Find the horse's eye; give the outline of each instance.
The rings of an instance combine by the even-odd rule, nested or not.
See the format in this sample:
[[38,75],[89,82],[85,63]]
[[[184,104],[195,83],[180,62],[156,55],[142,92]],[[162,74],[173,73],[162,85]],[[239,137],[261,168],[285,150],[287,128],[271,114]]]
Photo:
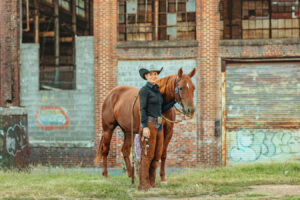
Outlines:
[[183,90],[183,87],[179,87],[179,90]]

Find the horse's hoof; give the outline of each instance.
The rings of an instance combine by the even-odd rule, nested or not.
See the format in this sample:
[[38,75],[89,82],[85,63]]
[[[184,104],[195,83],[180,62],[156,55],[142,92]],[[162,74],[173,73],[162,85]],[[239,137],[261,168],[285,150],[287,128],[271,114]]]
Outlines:
[[140,185],[138,186],[138,190],[147,190],[151,189],[151,185],[149,184],[145,184],[147,185]]
[[161,185],[168,185],[167,181],[163,181],[162,180]]
[[103,177],[107,179],[108,177],[109,176],[105,173],[102,173]]

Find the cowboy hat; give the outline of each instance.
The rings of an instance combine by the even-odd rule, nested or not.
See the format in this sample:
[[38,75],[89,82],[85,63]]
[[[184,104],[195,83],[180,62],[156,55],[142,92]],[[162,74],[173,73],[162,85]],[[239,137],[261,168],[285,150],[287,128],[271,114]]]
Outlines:
[[157,74],[161,74],[160,73],[163,69],[163,68],[162,66],[160,70],[156,67],[153,65],[151,65],[147,68],[143,68],[139,69],[139,73],[142,78],[146,80],[145,75],[150,72],[157,72]]

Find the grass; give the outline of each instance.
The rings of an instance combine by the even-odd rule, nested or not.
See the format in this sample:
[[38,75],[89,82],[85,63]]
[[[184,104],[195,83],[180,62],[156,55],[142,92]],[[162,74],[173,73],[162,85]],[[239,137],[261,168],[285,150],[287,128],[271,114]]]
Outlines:
[[[168,185],[159,185],[159,176],[157,182],[157,188],[146,192],[137,190],[137,183],[131,186],[131,180],[125,176],[110,176],[107,180],[98,174],[92,174],[75,172],[54,172],[32,173],[8,171],[9,172],[0,171],[0,198],[5,199],[134,199],[152,197],[168,197],[172,198],[191,197],[205,195],[222,195],[235,194],[239,192],[247,190],[247,187],[253,185],[276,184],[291,184],[300,185],[300,163],[273,163],[269,164],[264,164],[242,165],[231,167],[208,169],[187,169],[187,172],[167,175]],[[244,198],[250,198],[259,197],[259,194],[245,194]]]

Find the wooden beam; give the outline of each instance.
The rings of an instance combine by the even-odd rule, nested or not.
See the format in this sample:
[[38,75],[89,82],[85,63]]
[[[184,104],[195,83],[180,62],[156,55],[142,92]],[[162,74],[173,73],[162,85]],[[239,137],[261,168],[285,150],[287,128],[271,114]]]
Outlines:
[[39,35],[41,37],[55,37],[55,32],[53,31],[46,31],[44,32],[40,32]]
[[155,38],[153,39],[158,40],[159,36],[158,38],[159,32],[158,34],[159,19],[159,14],[158,16],[159,10],[159,1],[157,0],[155,0],[154,5],[154,16],[155,14],[154,19],[155,35],[154,33],[155,37]]
[[73,42],[73,37],[61,37],[60,40],[60,42],[67,43]]
[[72,30],[74,37],[76,34],[76,27],[77,29],[76,24],[77,20],[75,19],[77,18],[76,15],[76,0],[72,0],[72,10],[71,8],[72,12]]
[[55,63],[58,67],[59,63],[59,53],[60,55],[59,48],[59,5],[58,0],[53,0],[54,8],[54,24],[55,40],[55,48],[54,52],[55,58]]
[[93,35],[93,0],[89,0],[89,26],[90,24],[89,31],[90,35]]
[[29,11],[30,13],[29,8],[29,0],[26,0],[26,29],[23,29],[24,32],[29,32],[30,30],[30,24],[29,19],[30,21],[29,16]]
[[[72,10],[71,8],[72,12],[72,39],[73,37],[72,44],[72,54],[73,58],[72,62],[75,69],[76,69],[76,47],[75,49],[76,45],[75,40],[77,31],[77,27],[76,22],[77,24],[76,9],[76,0],[72,0]],[[73,76],[72,84],[72,88],[76,89],[76,73],[74,73]]]
[[90,24],[89,17],[89,0],[85,0],[85,18],[87,22],[86,25],[85,31],[84,31],[86,36],[87,35],[89,34],[89,29],[90,25],[89,22]]

